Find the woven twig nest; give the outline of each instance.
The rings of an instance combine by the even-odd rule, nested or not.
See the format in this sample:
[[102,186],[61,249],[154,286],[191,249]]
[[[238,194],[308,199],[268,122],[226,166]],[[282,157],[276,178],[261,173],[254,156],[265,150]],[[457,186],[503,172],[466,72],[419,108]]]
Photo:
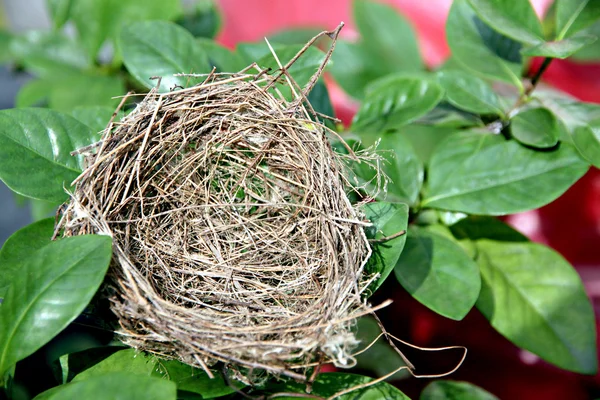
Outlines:
[[134,347],[206,369],[216,361],[301,378],[304,368],[314,361],[332,361],[341,366],[353,365],[351,352],[357,343],[352,330],[356,317],[368,311],[363,294],[370,281],[362,272],[371,250],[364,232],[364,217],[349,200],[344,156],[333,151],[326,137],[327,127],[311,119],[300,94],[295,101],[288,101],[268,87],[278,78],[259,71],[255,73],[211,74],[201,84],[165,94],[150,92],[131,114],[106,129],[97,152],[86,156],[88,166],[78,179],[62,221],[65,235],[96,233],[112,235],[114,255],[108,281],[113,311],[118,317],[123,341]]

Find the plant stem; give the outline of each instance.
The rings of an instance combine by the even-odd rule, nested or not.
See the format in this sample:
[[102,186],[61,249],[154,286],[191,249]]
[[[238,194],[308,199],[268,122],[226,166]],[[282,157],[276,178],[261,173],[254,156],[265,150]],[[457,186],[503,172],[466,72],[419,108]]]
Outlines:
[[531,86],[526,90],[525,95],[526,96],[530,95],[536,87],[541,77],[553,60],[553,58],[549,57],[545,58],[543,62],[535,74],[531,79]]

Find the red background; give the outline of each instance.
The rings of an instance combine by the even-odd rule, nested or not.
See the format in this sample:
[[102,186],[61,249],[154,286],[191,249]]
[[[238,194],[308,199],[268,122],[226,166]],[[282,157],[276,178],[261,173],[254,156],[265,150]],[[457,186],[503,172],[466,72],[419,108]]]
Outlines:
[[[517,348],[493,330],[478,311],[472,311],[464,321],[456,322],[441,317],[422,306],[389,281],[383,291],[388,297],[393,292],[395,303],[381,313],[389,330],[398,336],[420,346],[466,345],[470,350],[465,364],[450,379],[466,380],[481,386],[503,399],[584,399],[600,397],[600,375],[593,377],[562,371]],[[600,307],[600,234],[600,171],[593,169],[558,200],[538,210],[508,217],[507,220],[534,240],[548,244],[560,252],[575,265],[582,277],[598,314]],[[231,47],[241,41],[254,41],[287,28],[312,27],[331,29],[343,21],[347,24],[341,36],[352,41],[358,35],[353,26],[350,0],[218,0],[223,16],[223,26],[218,38],[221,43]],[[438,65],[448,57],[449,51],[445,38],[444,25],[452,0],[388,0],[399,12],[409,19],[416,30],[422,55],[427,65],[431,67]],[[545,74],[543,81],[584,101],[600,102],[600,64],[585,64],[555,60]],[[330,84],[330,90],[337,116],[347,124],[357,107],[340,89]],[[410,379],[394,383],[414,399],[429,380]],[[533,4],[539,14],[543,14],[551,0],[533,0]],[[419,360],[427,368],[439,367],[439,358]]]

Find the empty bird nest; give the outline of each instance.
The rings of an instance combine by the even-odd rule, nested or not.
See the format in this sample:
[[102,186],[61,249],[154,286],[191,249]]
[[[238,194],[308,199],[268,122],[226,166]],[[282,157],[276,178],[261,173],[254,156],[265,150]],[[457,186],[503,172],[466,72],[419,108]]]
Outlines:
[[[113,237],[113,262],[107,279],[112,309],[117,316],[123,341],[133,347],[202,368],[210,375],[210,366],[219,361],[238,368],[259,369],[304,380],[306,368],[321,361],[347,367],[353,365],[352,352],[357,343],[354,333],[355,318],[370,312],[364,293],[373,278],[363,270],[372,251],[363,229],[368,224],[356,203],[352,204],[347,194],[358,189],[349,177],[348,162],[370,162],[367,156],[348,151],[345,156],[333,150],[326,136],[334,134],[319,119],[306,99],[332,53],[333,45],[308,85],[300,89],[287,71],[312,41],[296,57],[276,71],[265,71],[255,64],[236,74],[210,73],[197,85],[160,94],[153,89],[128,116],[109,124],[95,150],[84,152],[87,167],[75,182],[73,193],[60,224],[65,236],[95,233]],[[293,97],[287,99],[278,88],[285,88]],[[335,40],[340,29],[328,33]]]

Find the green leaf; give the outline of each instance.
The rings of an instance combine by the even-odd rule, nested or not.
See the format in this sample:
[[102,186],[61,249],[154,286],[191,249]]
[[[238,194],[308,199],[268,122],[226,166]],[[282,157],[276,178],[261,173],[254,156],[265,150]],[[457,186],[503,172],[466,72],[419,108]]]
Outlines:
[[[571,56],[573,60],[582,61],[597,61],[600,57],[600,41],[597,40],[591,44],[587,45]],[[585,29],[578,32],[575,36],[587,36],[600,37],[600,20]]]
[[372,57],[369,62],[376,65],[380,71],[380,76],[401,71],[421,71],[424,67],[420,55],[414,30],[408,21],[391,6],[367,0],[353,0],[353,14],[356,25],[361,37],[361,43],[366,54]]
[[51,32],[31,31],[23,35],[15,37],[11,43],[11,51],[14,57],[22,63],[26,67],[36,74],[43,77],[53,78],[65,76],[83,69],[89,68],[91,64],[83,49],[75,42],[60,32]]
[[386,80],[386,85],[377,85],[378,89],[371,92],[366,97],[353,120],[352,129],[357,132],[380,133],[388,129],[397,128],[410,122],[426,114],[438,104],[443,95],[443,90],[437,83],[427,79],[400,77],[393,80]]
[[[385,237],[389,237],[407,229],[408,217],[408,208],[407,204],[395,203],[375,202],[364,205],[362,209],[368,220],[374,224],[366,229],[367,238],[377,240]],[[369,288],[369,295],[375,292],[384,282],[394,268],[403,250],[406,240],[406,234],[384,242],[376,242],[372,244],[372,254],[365,267],[366,273],[370,275],[377,273],[381,275]]]
[[174,400],[177,398],[176,393],[176,384],[167,380],[118,372],[113,372],[88,379],[59,386],[46,391],[35,397],[34,400],[66,400],[79,399],[112,400],[118,399],[129,400]]
[[508,141],[500,136],[487,133],[479,134],[467,131],[454,134],[450,136],[436,148],[430,163],[428,189],[421,206],[477,214],[504,215],[534,209],[549,203],[560,196],[588,170],[589,165],[581,159],[573,147],[565,143],[550,151],[541,152],[526,148],[514,141]]
[[588,124],[595,120],[600,119],[600,105],[598,104],[581,102],[560,92],[552,91],[545,91],[538,89],[536,99],[557,116],[566,126],[571,134],[578,127]]
[[69,112],[78,106],[105,106],[114,107],[121,100],[113,97],[122,95],[125,89],[122,78],[117,76],[94,75],[82,72],[74,72],[69,75],[55,78],[47,78],[31,80],[22,87],[17,96],[16,102],[17,108],[47,105],[51,108],[64,112]]
[[452,233],[457,239],[468,239],[472,240],[487,239],[508,242],[527,242],[529,239],[524,235],[497,218],[489,216],[480,216],[470,215],[449,226]]
[[22,108],[26,107],[41,106],[47,105],[49,94],[52,89],[55,85],[54,81],[47,79],[32,79],[24,84],[18,91],[15,101],[15,107]]
[[48,218],[29,225],[17,231],[8,238],[0,250],[0,265],[2,269],[0,276],[0,299],[3,299],[11,283],[16,272],[20,269],[22,261],[41,248],[51,243],[51,238],[54,232],[54,218]]
[[[75,107],[70,114],[76,119],[88,126],[93,132],[101,132],[106,128],[115,110],[111,107],[93,106],[83,106],[79,107]],[[116,116],[114,121],[118,122],[123,115],[120,111]]]
[[546,57],[564,59],[574,54],[586,46],[587,46],[597,41],[597,36],[581,35],[566,39],[542,43],[534,46],[526,48],[521,51],[521,54],[525,56],[536,57]]
[[107,236],[89,235],[66,238],[49,244],[24,259],[19,267],[19,274],[14,274],[0,310],[0,372],[4,372],[17,362],[33,353],[53,338],[81,313],[98,289],[103,280],[112,255],[111,238]]
[[598,124],[581,126],[576,128],[573,132],[573,140],[577,148],[584,158],[594,165],[596,168],[600,168],[600,120]]
[[380,3],[364,0],[354,0],[353,15],[362,39],[357,43],[351,43],[341,40],[337,44],[332,57],[333,63],[331,70],[332,74],[343,89],[351,96],[358,99],[362,99],[364,95],[364,90],[369,83],[384,76],[401,71],[412,72],[423,70],[423,63],[420,56],[414,31],[408,21],[398,13],[396,9]]
[[[332,373],[320,373],[312,385],[312,395],[328,398],[342,391],[371,382],[373,379],[368,377],[354,374],[332,372]],[[411,400],[403,393],[388,383],[380,382],[363,389],[355,390],[340,396],[334,398],[337,400]],[[285,384],[274,384],[270,386],[279,392],[284,392],[305,393],[306,385],[290,381]],[[276,397],[284,400],[296,400],[298,396],[290,397]]]
[[71,112],[75,107],[82,106],[101,106],[116,107],[120,100],[117,96],[123,95],[125,91],[125,87],[122,78],[117,76],[108,76],[85,74],[73,74],[57,81],[51,89],[49,95],[49,106],[56,110],[64,112]]
[[487,82],[477,77],[462,71],[441,71],[437,76],[440,84],[446,92],[446,97],[449,102],[456,107],[473,113],[482,114],[494,114],[502,116],[504,115],[499,98]]
[[538,148],[546,148],[555,146],[558,142],[559,136],[559,127],[557,119],[552,112],[545,108],[529,108],[512,117],[510,125],[511,133],[514,138],[523,144]]
[[107,39],[112,41],[120,36],[122,28],[129,27],[136,21],[157,20],[171,20],[181,15],[182,10],[180,0],[165,0],[149,2],[145,0],[77,0],[73,5],[71,12],[72,18],[84,45],[91,57],[95,58],[99,50]]
[[444,380],[437,380],[426,386],[419,398],[421,400],[498,400],[498,398],[485,390],[467,382]]
[[46,2],[52,21],[54,29],[57,30],[63,27],[63,26],[67,21],[70,17],[73,0],[46,0]]
[[208,62],[211,67],[216,67],[217,72],[238,72],[247,66],[242,56],[220,45],[213,40],[204,38],[198,38],[197,40],[201,47],[208,57]]
[[181,18],[177,20],[177,23],[183,27],[196,37],[207,38],[214,38],[218,33],[222,24],[222,19],[216,6],[214,0],[201,0],[196,1],[191,12],[186,12]]
[[190,78],[186,77],[174,77],[173,74],[182,73],[208,73],[211,69],[206,55],[201,46],[191,34],[176,24],[164,21],[150,21],[131,24],[123,28],[120,38],[120,45],[125,65],[131,74],[140,82],[149,88],[155,87],[157,83],[149,78],[153,76],[162,76],[160,91],[165,92],[176,86],[186,86]]
[[452,52],[452,57],[467,70],[471,70],[486,78],[503,81],[511,84],[522,90],[521,76],[522,60],[520,53],[521,44],[493,30],[479,19],[466,0],[454,0],[450,10],[446,25],[446,32],[448,44]]
[[417,300],[440,315],[456,320],[460,320],[464,318],[476,302],[480,289],[480,278],[477,266],[473,261],[456,242],[438,234],[414,227],[410,228],[404,249],[394,270],[396,277],[403,287]]
[[[437,106],[424,116],[415,121],[416,124],[422,124],[437,128],[452,128],[483,127],[484,125],[480,117],[480,116],[461,110],[449,103],[442,100]],[[406,127],[402,130],[410,128]]]
[[55,217],[57,209],[60,205],[59,203],[33,199],[29,199],[29,203],[32,221],[36,222],[49,217]]
[[0,163],[0,179],[12,190],[27,197],[54,202],[63,202],[67,197],[65,190],[80,173],[82,158],[70,156],[70,152],[93,142],[93,134],[88,127],[71,117],[54,111],[43,109],[11,109],[0,111],[0,159],[11,161]]
[[[157,360],[158,369],[153,372],[153,376],[159,376],[168,379],[176,384],[178,389],[183,391],[200,394],[203,399],[208,399],[228,395],[235,392],[235,388],[231,387],[223,378],[221,374],[215,371],[213,380],[202,370],[182,363],[174,360]],[[244,386],[241,382],[234,381],[236,385],[240,388]]]
[[594,312],[577,272],[557,253],[547,247],[534,243],[508,243],[483,240],[476,242],[479,252],[478,263],[480,267],[483,281],[481,293],[477,306],[496,330],[517,345],[564,369],[582,373],[595,374],[597,370],[596,339]]
[[13,38],[11,33],[1,28],[0,29],[0,65],[1,65],[12,60],[12,55],[10,51],[10,44]]
[[533,8],[528,0],[468,0],[470,4],[481,19],[488,25],[497,31],[517,41],[533,45],[538,44],[544,41],[544,37],[541,24]]
[[332,65],[330,70],[336,81],[348,95],[356,99],[362,99],[364,96],[365,88],[373,81],[386,75],[386,73],[377,70],[376,63],[369,63],[370,59],[363,45],[348,42],[340,39],[337,43],[334,53],[332,55]]
[[157,361],[155,357],[146,354],[133,349],[125,349],[114,353],[103,360],[78,374],[71,380],[74,382],[85,380],[111,372],[119,372],[131,374],[151,376]]
[[557,0],[556,5],[556,24],[557,40],[569,37],[596,22],[600,17],[600,4],[595,0]]
[[[358,135],[363,146],[366,147],[377,145],[375,151],[387,161],[382,163],[381,167],[391,181],[387,186],[387,190],[382,196],[386,201],[407,203],[414,206],[417,202],[424,178],[424,168],[423,163],[417,154],[411,142],[403,133],[397,132],[388,132],[381,134],[364,134]],[[376,172],[366,166],[358,169],[358,175],[368,182],[376,178],[375,176]],[[365,164],[361,164],[356,167],[360,167]]]
[[75,376],[99,363],[100,363],[114,353],[125,349],[124,347],[110,346],[104,346],[102,347],[97,347],[71,353],[65,354],[59,357],[59,360],[55,360],[53,364],[55,375],[58,381],[64,384],[72,381]]

